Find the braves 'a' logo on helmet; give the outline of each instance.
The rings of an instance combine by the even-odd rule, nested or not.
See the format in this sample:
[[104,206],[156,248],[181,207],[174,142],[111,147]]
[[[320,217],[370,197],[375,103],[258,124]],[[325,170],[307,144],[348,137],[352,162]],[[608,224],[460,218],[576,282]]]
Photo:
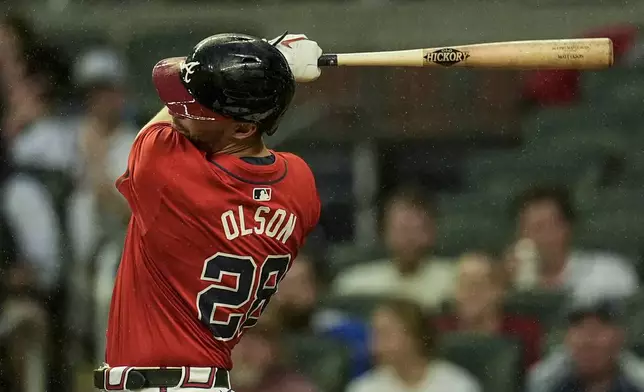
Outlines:
[[195,72],[194,68],[199,65],[200,65],[200,63],[196,61],[191,61],[193,62],[184,63],[186,62],[181,63],[181,71],[182,77],[185,83],[190,83],[191,81],[190,76]]

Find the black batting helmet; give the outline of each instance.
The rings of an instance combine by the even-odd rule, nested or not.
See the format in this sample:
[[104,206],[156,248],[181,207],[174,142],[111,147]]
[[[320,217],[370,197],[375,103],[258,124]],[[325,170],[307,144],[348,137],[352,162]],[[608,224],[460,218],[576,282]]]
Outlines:
[[286,59],[274,46],[258,38],[240,34],[219,34],[206,38],[196,45],[189,56],[165,59],[156,64],[153,70],[153,81],[160,98],[168,108],[171,114],[193,119],[217,121],[223,119],[229,119],[257,124],[260,131],[269,134],[274,133],[281,118],[292,100],[295,89],[295,81]]

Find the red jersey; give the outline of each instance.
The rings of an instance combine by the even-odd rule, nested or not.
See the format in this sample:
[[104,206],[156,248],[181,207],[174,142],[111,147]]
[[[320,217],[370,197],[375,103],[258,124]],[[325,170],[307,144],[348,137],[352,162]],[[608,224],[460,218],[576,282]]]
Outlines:
[[117,187],[129,203],[132,214],[113,294],[107,332],[106,362],[111,366],[209,366],[231,369],[231,351],[245,330],[255,324],[293,261],[306,236],[315,226],[319,218],[320,204],[313,176],[307,163],[293,154],[273,152],[275,162],[264,165],[256,165],[231,155],[219,154],[209,157],[197,149],[182,135],[172,129],[169,122],[151,124],[139,134],[131,150],[127,171],[117,182]]

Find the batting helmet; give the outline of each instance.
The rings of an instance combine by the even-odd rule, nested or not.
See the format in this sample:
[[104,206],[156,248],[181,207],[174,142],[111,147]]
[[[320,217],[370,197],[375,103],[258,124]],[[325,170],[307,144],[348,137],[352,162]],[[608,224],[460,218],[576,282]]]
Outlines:
[[168,108],[171,114],[193,119],[217,121],[223,119],[230,119],[257,124],[260,131],[269,134],[274,133],[280,120],[291,102],[295,89],[295,80],[287,62],[279,50],[267,42],[254,37],[238,34],[219,34],[207,38],[196,45],[189,56],[165,59],[156,64],[153,70],[153,81],[160,98]]

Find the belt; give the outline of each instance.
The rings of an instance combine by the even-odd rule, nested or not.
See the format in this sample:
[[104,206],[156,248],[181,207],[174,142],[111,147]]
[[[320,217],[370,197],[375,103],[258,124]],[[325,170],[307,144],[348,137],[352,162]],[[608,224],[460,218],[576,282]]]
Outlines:
[[[185,371],[181,368],[159,369],[131,368],[128,372],[122,389],[135,390],[147,388],[180,387],[193,387],[198,386],[184,380],[180,386]],[[203,383],[199,383],[198,387],[205,388],[209,388],[213,387],[230,389],[229,376],[227,369],[211,368],[215,373],[214,382],[210,381],[207,386]],[[105,379],[108,369],[94,370],[94,386],[102,391],[106,386]]]

